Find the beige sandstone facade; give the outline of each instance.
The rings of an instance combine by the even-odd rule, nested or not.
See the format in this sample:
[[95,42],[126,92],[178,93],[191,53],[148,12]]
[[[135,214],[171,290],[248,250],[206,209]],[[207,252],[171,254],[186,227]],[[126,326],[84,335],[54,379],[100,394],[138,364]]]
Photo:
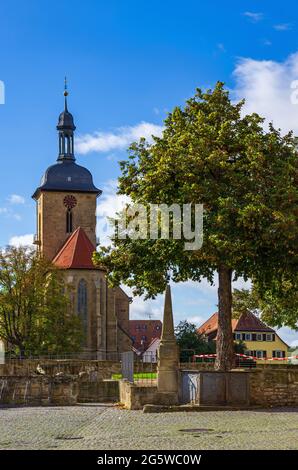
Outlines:
[[41,251],[46,258],[52,260],[69,236],[69,233],[66,233],[66,214],[67,210],[63,202],[66,195],[75,197],[77,201],[77,205],[72,209],[73,225],[74,230],[79,227],[83,229],[93,245],[96,246],[96,204],[97,198],[96,194],[69,192],[46,191],[41,193],[37,200],[37,233]]
[[67,104],[65,100],[65,110],[60,114],[57,129],[59,133],[59,154],[57,163],[47,169],[38,187],[33,196],[36,202],[37,231],[35,241],[41,254],[64,271],[65,282],[69,288],[73,315],[79,315],[83,322],[85,333],[85,351],[95,353],[99,359],[116,359],[118,353],[130,350],[132,342],[129,336],[129,309],[130,299],[121,288],[111,289],[107,286],[105,271],[94,267],[92,260],[92,255],[96,248],[96,201],[102,192],[94,186],[91,173],[85,168],[76,164],[73,149],[73,136],[75,128],[72,115],[68,112]]

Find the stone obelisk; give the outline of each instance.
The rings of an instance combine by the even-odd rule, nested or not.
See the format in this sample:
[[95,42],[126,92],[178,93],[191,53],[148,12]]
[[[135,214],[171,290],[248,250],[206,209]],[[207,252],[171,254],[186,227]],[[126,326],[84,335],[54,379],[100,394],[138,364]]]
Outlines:
[[162,333],[158,356],[157,383],[158,392],[161,394],[166,394],[168,403],[177,403],[178,399],[178,348],[174,333],[174,327],[172,305],[170,286],[167,286],[165,296],[165,297]]

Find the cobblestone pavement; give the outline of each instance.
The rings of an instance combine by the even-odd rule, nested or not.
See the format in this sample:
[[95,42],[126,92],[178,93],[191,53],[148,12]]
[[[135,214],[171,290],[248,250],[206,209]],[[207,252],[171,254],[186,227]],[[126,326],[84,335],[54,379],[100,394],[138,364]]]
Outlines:
[[209,449],[298,449],[298,409],[286,409],[247,411],[191,412],[144,414],[140,411],[128,411],[108,406],[101,406],[93,404],[87,404],[74,407],[56,407],[0,408],[0,449],[95,449],[99,450],[118,449],[149,449],[153,450],[166,449],[196,449],[200,450]]

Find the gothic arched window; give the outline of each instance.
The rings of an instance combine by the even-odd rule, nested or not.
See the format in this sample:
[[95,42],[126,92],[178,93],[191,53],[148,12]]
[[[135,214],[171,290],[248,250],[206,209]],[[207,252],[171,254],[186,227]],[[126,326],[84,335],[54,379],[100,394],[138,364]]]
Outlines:
[[88,318],[87,299],[87,282],[83,279],[82,278],[79,282],[78,286],[77,299],[77,307],[78,315],[82,322],[84,334],[85,336],[85,341],[86,343],[87,335]]

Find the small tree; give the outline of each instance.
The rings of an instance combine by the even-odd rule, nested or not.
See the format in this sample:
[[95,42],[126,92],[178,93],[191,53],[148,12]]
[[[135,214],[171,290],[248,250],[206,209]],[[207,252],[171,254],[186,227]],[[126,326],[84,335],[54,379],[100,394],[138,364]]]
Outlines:
[[26,247],[9,247],[5,250],[0,251],[0,337],[5,340],[14,351],[22,355],[29,354],[42,354],[48,353],[57,354],[63,352],[71,352],[80,350],[82,342],[82,329],[80,320],[70,314],[68,295],[65,291],[61,272],[38,255],[35,250]]
[[175,334],[176,338],[180,351],[180,362],[188,362],[191,357],[195,354],[210,354],[215,353],[215,342],[207,342],[198,334],[196,325],[185,320],[179,323],[175,329]]
[[175,282],[191,280],[199,282],[203,277],[213,283],[215,272],[218,276],[218,302],[217,369],[230,370],[234,363],[233,341],[231,324],[232,308],[232,279],[241,276],[255,279],[264,286],[269,286],[272,278],[280,276],[282,272],[293,269],[293,258],[297,261],[298,229],[297,158],[296,143],[291,133],[284,136],[270,124],[268,132],[263,129],[264,120],[256,114],[242,116],[243,100],[235,105],[230,101],[229,94],[219,81],[214,90],[203,91],[199,89],[182,110],[178,106],[167,117],[163,134],[150,145],[143,139],[131,146],[129,160],[121,163],[122,174],[119,180],[120,193],[128,195],[134,203],[145,204],[203,204],[204,208],[204,237],[202,249],[186,252],[183,240],[116,238],[114,248],[101,250],[93,259],[108,268],[110,281],[114,285],[123,282],[134,288],[134,294],[146,293],[149,298],[163,291],[170,278]]

